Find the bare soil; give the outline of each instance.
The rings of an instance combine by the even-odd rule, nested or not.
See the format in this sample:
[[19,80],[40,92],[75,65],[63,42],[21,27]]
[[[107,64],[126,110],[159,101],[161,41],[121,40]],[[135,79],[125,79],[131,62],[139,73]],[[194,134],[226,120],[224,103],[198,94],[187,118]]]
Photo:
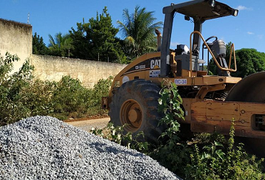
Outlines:
[[83,120],[85,119],[79,120],[67,120],[63,122],[67,122],[66,123],[81,129],[89,132],[92,128],[101,128],[99,129],[106,127],[108,123],[110,120],[110,118],[108,117],[103,117],[105,118],[91,119],[87,119]]

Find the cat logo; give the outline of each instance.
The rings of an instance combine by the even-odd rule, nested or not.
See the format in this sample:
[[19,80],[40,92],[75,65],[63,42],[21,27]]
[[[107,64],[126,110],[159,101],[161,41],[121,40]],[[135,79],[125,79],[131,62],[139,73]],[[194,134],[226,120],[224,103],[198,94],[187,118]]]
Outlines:
[[161,61],[160,59],[152,59],[150,62],[150,69],[159,69],[161,66],[160,67]]

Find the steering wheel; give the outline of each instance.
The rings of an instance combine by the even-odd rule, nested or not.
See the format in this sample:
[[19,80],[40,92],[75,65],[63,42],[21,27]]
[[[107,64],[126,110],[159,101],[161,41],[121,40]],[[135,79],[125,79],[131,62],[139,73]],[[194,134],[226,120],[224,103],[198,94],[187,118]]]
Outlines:
[[211,39],[215,38],[215,40],[219,40],[218,39],[216,36],[212,36],[208,38],[205,40],[207,42]]
[[[211,43],[208,43],[208,41],[215,38],[214,42],[215,41],[219,39],[215,36],[211,36],[205,40],[205,41],[209,47],[210,46],[212,45],[212,41]],[[206,49],[206,47],[204,43],[203,44],[203,49]]]

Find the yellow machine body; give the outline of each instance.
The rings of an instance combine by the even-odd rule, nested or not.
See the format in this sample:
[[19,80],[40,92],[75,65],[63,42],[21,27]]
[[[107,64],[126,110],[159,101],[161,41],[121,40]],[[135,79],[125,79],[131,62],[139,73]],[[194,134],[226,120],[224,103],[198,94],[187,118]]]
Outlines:
[[[181,122],[189,126],[191,132],[218,132],[224,134],[228,134],[231,126],[231,121],[234,121],[235,133],[237,137],[246,137],[249,147],[253,146],[259,155],[264,156],[265,148],[265,72],[256,73],[243,79],[236,77],[231,77],[229,73],[237,71],[235,49],[233,43],[232,45],[229,59],[224,59],[226,48],[224,42],[213,36],[205,40],[201,34],[201,27],[203,22],[207,20],[231,15],[237,17],[238,11],[222,3],[212,0],[195,0],[184,3],[169,6],[164,8],[165,19],[162,42],[161,45],[161,33],[156,31],[158,40],[158,52],[148,53],[141,56],[128,65],[120,72],[116,76],[113,81],[108,97],[102,99],[102,107],[110,109],[109,114],[114,125],[118,126],[127,124],[124,129],[134,134],[143,131],[147,140],[155,141],[163,129],[158,127],[158,123],[161,118],[161,113],[158,112],[158,106],[159,92],[161,88],[161,83],[165,80],[176,84],[180,95],[183,101],[182,107],[185,113],[185,121]],[[175,50],[171,50],[169,47],[172,30],[172,23],[175,12],[185,15],[185,20],[193,18],[194,26],[194,30],[190,36],[190,49],[186,46],[180,46]],[[208,75],[208,73],[204,68],[205,60],[199,58],[200,42],[202,41],[202,50],[208,51],[219,71],[217,75]],[[216,39],[211,43],[208,41],[213,38]]]
[[[194,132],[217,132],[225,134],[228,134],[231,126],[231,121],[234,120],[235,124],[236,136],[249,137],[265,138],[265,131],[261,130],[257,126],[257,117],[265,119],[265,103],[224,101],[223,99],[218,100],[208,99],[204,97],[210,92],[221,91],[225,91],[229,92],[233,86],[241,80],[241,78],[235,77],[218,76],[208,75],[206,71],[194,71],[183,70],[182,76],[169,78],[159,78],[160,64],[160,52],[155,52],[153,53],[149,53],[142,56],[135,60],[125,68],[114,78],[108,99],[105,103],[105,107],[108,107],[115,90],[128,81],[139,79],[143,79],[148,80],[160,86],[164,80],[170,81],[176,84],[180,87],[195,87],[199,89],[193,98],[183,98],[183,105],[185,113],[185,121],[181,123],[191,124],[191,130]],[[172,69],[175,73],[176,62],[171,64]],[[171,53],[172,59],[174,59],[174,52]]]

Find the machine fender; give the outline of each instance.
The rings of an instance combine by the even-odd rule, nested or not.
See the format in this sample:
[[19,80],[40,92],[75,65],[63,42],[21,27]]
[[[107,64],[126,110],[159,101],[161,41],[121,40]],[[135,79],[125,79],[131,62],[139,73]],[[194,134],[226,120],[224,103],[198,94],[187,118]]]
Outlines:
[[265,102],[265,72],[258,72],[260,73],[255,73],[251,75],[248,76],[237,83],[230,91],[227,97],[226,96],[226,101],[234,101],[253,102]]

